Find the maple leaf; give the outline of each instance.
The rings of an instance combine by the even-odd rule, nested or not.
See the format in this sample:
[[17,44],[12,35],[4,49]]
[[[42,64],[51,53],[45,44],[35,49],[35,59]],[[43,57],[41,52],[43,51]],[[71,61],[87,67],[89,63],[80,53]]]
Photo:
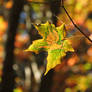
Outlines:
[[54,24],[50,24],[49,22],[44,23],[46,24],[42,24],[39,26],[35,25],[35,28],[38,30],[39,34],[44,38],[37,40],[33,41],[33,42],[29,47],[29,48],[24,51],[31,51],[37,53],[38,53],[38,52],[43,50],[48,52],[47,61],[47,63],[45,75],[47,74],[49,70],[53,68],[57,65],[61,63],[61,58],[62,58],[67,54],[65,53],[69,51],[73,52],[74,50],[71,45],[71,43],[67,40],[63,39],[66,37],[65,24],[60,25],[62,26],[57,27],[56,28]]

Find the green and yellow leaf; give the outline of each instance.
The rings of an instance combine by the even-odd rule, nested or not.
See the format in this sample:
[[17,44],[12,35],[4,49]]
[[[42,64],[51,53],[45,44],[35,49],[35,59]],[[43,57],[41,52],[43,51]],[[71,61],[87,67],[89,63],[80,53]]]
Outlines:
[[37,53],[39,53],[39,51],[47,51],[48,53],[47,59],[47,63],[45,75],[47,74],[49,70],[53,68],[57,65],[61,63],[61,59],[67,54],[65,53],[69,51],[73,52],[74,50],[71,45],[71,43],[67,40],[63,39],[66,37],[65,25],[63,23],[61,26],[57,27],[56,28],[54,24],[50,24],[49,22],[44,23],[46,24],[42,24],[38,26],[36,24],[35,26],[39,33],[43,38],[42,39],[33,41],[33,42],[26,51],[31,51]]

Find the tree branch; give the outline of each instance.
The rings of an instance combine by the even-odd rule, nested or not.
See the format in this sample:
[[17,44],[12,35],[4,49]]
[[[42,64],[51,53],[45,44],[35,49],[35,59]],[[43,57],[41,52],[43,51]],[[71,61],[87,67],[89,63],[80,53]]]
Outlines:
[[74,26],[87,38],[91,43],[92,41],[81,29],[76,25],[72,19],[64,6],[64,4],[63,0],[61,2],[62,5],[61,5],[68,17],[71,21]]

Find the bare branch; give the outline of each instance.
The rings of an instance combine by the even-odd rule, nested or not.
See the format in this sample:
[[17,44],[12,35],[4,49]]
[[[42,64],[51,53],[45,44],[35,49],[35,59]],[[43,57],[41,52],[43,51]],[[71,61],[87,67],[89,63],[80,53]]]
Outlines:
[[62,7],[70,20],[71,20],[72,24],[84,35],[91,43],[92,41],[81,29],[76,25],[72,19],[64,6],[64,4],[63,0],[62,1]]

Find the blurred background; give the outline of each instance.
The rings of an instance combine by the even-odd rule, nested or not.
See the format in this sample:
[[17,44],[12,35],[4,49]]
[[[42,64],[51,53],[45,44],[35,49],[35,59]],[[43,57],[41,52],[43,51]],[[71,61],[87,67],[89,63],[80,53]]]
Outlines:
[[[0,0],[0,92],[92,92],[92,42],[91,42],[76,29],[67,16],[65,12],[61,6],[61,0]],[[38,33],[33,24],[37,24],[46,23],[44,22],[48,21],[56,25],[57,26],[62,25],[60,24],[65,23],[66,30],[68,30],[66,39],[68,39],[71,41],[72,45],[75,50],[76,51],[72,53],[68,52],[66,56],[61,60],[62,63],[54,68],[54,69],[50,70],[46,76],[44,76],[45,69],[47,60],[46,59],[46,58],[48,54],[47,52],[39,52],[39,54],[36,54],[32,52],[24,52],[25,48],[26,50],[31,43],[32,45],[32,41],[42,38]],[[71,17],[74,21],[87,36],[92,40],[92,0],[64,0],[64,5]]]

